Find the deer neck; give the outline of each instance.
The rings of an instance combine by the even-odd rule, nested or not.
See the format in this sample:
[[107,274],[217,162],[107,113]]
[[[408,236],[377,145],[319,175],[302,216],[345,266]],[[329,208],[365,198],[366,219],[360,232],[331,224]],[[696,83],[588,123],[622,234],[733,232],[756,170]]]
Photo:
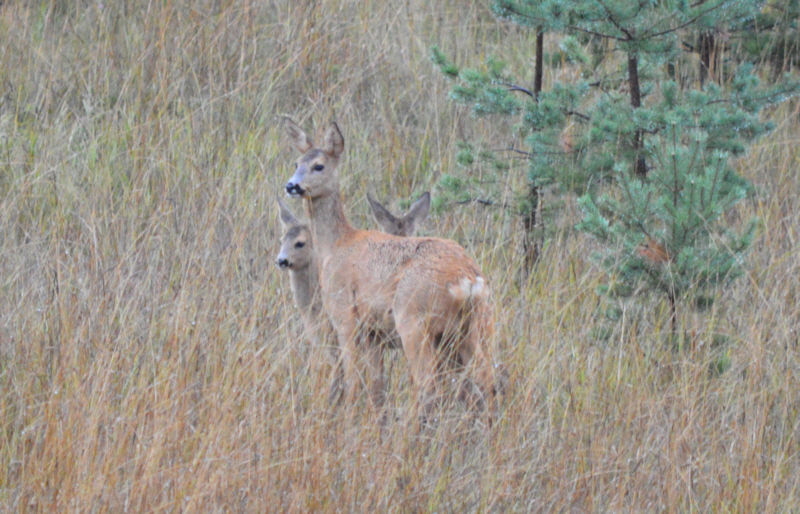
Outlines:
[[321,310],[319,283],[317,268],[317,263],[312,261],[308,266],[302,269],[294,270],[290,270],[290,281],[292,290],[297,306],[304,315],[317,315]]
[[344,213],[340,192],[305,200],[306,213],[309,219],[314,241],[315,248],[319,255],[329,255],[337,241],[356,230],[349,223]]
[[314,292],[314,284],[317,280],[316,273],[316,266],[314,262],[311,265],[302,269],[294,270],[290,270],[290,280],[291,286],[295,299],[296,303],[301,310],[308,310],[312,303]]

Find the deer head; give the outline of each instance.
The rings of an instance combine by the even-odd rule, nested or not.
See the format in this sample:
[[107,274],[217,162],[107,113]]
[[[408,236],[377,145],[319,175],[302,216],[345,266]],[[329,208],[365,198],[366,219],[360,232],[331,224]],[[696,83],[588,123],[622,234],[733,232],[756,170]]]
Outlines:
[[292,144],[302,155],[296,162],[296,168],[294,174],[285,186],[286,192],[291,196],[299,196],[309,198],[325,196],[338,191],[338,180],[336,174],[336,168],[344,147],[344,139],[336,123],[332,123],[327,130],[323,139],[323,146],[316,148],[306,133],[287,117],[284,122]]
[[281,268],[297,270],[301,270],[306,268],[313,263],[313,251],[311,241],[311,233],[309,227],[301,223],[288,208],[282,200],[278,199],[280,211],[280,218],[284,231],[281,241],[281,246],[280,251],[276,260],[276,264]]

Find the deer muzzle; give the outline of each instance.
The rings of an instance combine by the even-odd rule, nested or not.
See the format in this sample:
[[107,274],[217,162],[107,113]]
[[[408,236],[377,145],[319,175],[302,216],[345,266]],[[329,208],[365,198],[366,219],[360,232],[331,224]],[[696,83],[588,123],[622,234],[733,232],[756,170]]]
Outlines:
[[293,196],[302,196],[305,194],[305,190],[297,183],[291,181],[286,184],[285,188],[288,195]]

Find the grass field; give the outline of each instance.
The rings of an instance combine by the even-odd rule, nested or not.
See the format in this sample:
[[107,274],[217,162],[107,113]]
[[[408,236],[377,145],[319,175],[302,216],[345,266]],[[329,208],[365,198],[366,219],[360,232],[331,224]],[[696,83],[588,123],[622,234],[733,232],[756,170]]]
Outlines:
[[[682,350],[666,344],[669,313],[654,300],[630,305],[606,341],[597,339],[600,271],[587,259],[592,243],[568,229],[579,217],[569,201],[564,205],[564,229],[548,240],[536,269],[522,280],[518,220],[478,205],[455,206],[430,217],[420,232],[458,239],[480,263],[491,284],[497,307],[500,358],[509,370],[509,385],[499,421],[488,430],[451,408],[434,427],[419,431],[408,412],[413,403],[402,354],[386,356],[391,370],[389,405],[397,417],[381,431],[365,401],[331,410],[326,404],[327,356],[302,342],[287,279],[274,265],[280,231],[276,199],[291,174],[294,153],[284,142],[277,118],[288,114],[310,130],[336,118],[347,141],[341,176],[348,213],[356,226],[372,227],[365,194],[369,189],[393,208],[435,185],[441,174],[455,167],[456,143],[463,138],[504,139],[492,121],[476,120],[448,100],[448,84],[428,58],[434,43],[460,62],[477,63],[494,52],[515,66],[530,67],[533,35],[499,22],[474,1],[386,2],[376,0],[79,2],[48,1],[0,3],[0,420],[0,512],[467,511],[565,512],[606,511],[790,512],[800,509],[800,220],[800,120],[795,103],[770,112],[778,128],[736,164],[760,192],[730,216],[744,220],[758,215],[762,228],[748,259],[748,270],[704,316],[681,312]],[[520,185],[521,167],[504,176],[509,194]]]

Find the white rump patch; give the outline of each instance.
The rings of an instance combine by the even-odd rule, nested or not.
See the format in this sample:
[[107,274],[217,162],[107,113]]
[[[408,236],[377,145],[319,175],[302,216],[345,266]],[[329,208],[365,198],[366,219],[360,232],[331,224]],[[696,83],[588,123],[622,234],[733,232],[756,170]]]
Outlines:
[[462,277],[457,284],[451,284],[448,289],[449,292],[455,300],[464,302],[474,298],[483,297],[487,295],[488,293],[483,277],[479,276],[473,281],[466,277]]

